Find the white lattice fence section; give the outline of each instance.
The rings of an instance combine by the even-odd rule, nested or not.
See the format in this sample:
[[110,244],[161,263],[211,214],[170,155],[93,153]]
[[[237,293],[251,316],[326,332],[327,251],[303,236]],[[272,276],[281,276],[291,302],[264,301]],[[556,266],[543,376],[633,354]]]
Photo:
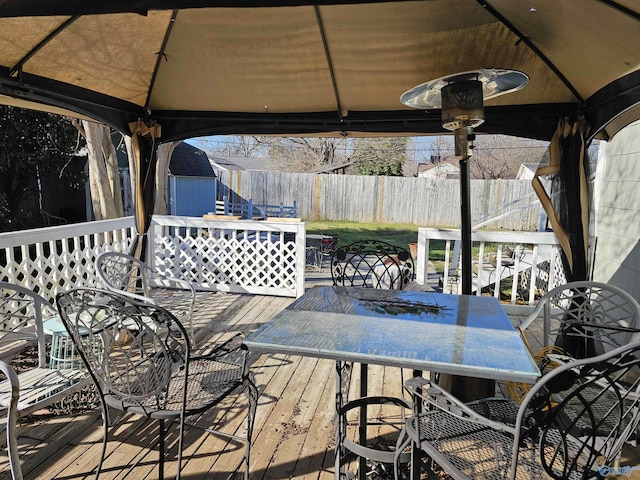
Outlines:
[[[215,221],[189,217],[158,216],[154,218],[149,236],[151,257],[146,260],[162,273],[187,279],[199,290],[213,290],[285,296],[300,296],[304,291],[305,241],[305,223],[298,222]],[[0,234],[0,279],[32,288],[50,300],[60,291],[82,286],[100,286],[94,267],[95,258],[104,251],[129,252],[135,233],[133,217],[61,226]]]
[[197,289],[286,296],[300,296],[304,290],[305,240],[305,224],[301,222],[234,220],[229,221],[209,220],[192,217],[154,216],[150,238],[154,246],[152,264],[162,274],[174,276],[178,275],[192,282]]
[[51,299],[60,291],[82,286],[99,286],[95,272],[94,263],[96,256],[106,250],[128,251],[135,231],[131,217],[121,219],[60,226],[0,234],[0,279],[25,286],[38,292],[46,298]]

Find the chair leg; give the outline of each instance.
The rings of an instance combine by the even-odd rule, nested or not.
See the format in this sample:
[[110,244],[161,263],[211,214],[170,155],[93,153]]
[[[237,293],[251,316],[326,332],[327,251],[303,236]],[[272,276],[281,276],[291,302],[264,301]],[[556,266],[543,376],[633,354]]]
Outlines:
[[96,472],[95,480],[98,480],[101,472],[103,463],[106,455],[107,444],[108,440],[108,434],[110,423],[109,415],[108,411],[108,407],[102,398],[102,408],[103,430],[103,440],[101,452],[100,459]]
[[[403,428],[400,433],[396,443],[394,459],[394,476],[395,480],[400,480],[400,457],[405,448],[411,444],[411,439],[404,428]],[[413,463],[412,466],[413,469]]]
[[10,468],[13,480],[23,480],[23,479],[18,453],[16,431],[16,423],[19,416],[18,406],[18,402],[20,394],[18,377],[13,369],[6,362],[0,362],[0,370],[9,380],[12,386],[12,394],[7,414],[6,427],[7,446]]
[[7,419],[7,448],[9,456],[9,464],[13,480],[23,480],[18,453],[16,434],[16,420],[10,409]]
[[180,480],[181,476],[182,465],[183,445],[184,432],[184,428],[185,420],[184,413],[183,411],[180,417],[179,433],[178,450],[177,469],[176,480]]
[[[160,418],[159,423],[159,460],[158,464],[159,472],[159,480],[164,480],[165,444],[165,420]],[[179,480],[180,472],[180,463],[178,469],[177,480]],[[181,453],[181,447],[180,450],[179,456]]]
[[255,418],[259,393],[257,388],[253,380],[250,377],[247,381],[248,410],[247,421],[247,432],[245,457],[246,465],[245,464],[244,480],[249,480],[250,468],[250,455]]

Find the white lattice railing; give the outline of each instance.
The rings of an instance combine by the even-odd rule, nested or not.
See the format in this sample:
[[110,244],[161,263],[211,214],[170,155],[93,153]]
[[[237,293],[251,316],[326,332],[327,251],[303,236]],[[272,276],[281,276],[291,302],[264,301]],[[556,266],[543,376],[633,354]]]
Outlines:
[[[304,292],[305,224],[300,222],[264,222],[242,221],[224,222],[187,217],[158,216],[154,218],[149,238],[153,258],[146,259],[163,273],[188,277],[198,290],[214,290],[286,296],[299,296]],[[0,279],[19,284],[32,289],[51,299],[60,291],[81,286],[100,286],[94,268],[95,257],[107,250],[128,252],[135,234],[133,218],[127,217],[114,220],[91,222],[0,234]]]
[[[504,299],[500,294],[505,283],[511,285],[509,303],[533,305],[538,297],[557,285],[565,283],[559,252],[560,247],[553,232],[510,232],[477,230],[472,232],[472,247],[475,253],[472,260],[473,266],[472,290],[477,295],[489,292],[495,296]],[[417,283],[426,284],[430,275],[438,275],[444,293],[460,293],[460,264],[459,260],[460,230],[429,228],[418,228],[418,249],[416,275]],[[430,243],[434,240],[445,241],[445,253],[444,264],[435,272],[434,256],[430,254]],[[507,259],[507,249],[517,252],[509,262],[509,266],[503,266]]]
[[207,220],[193,217],[155,216],[150,237],[154,246],[155,257],[152,262],[154,266],[160,273],[178,275],[189,280],[199,289],[286,296],[300,296],[304,291],[305,245],[305,224],[301,222],[236,220],[232,221]]
[[83,286],[99,286],[99,281],[95,275],[94,264],[95,258],[105,250],[127,251],[131,243],[134,232],[133,218],[127,218],[51,227],[0,234],[0,279],[25,286],[38,292],[50,300],[60,291]]

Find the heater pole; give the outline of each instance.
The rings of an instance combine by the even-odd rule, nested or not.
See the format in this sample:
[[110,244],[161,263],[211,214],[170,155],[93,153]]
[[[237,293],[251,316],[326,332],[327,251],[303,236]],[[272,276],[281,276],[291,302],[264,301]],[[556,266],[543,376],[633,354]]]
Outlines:
[[459,160],[460,169],[461,225],[461,245],[462,255],[461,259],[462,273],[462,294],[472,294],[472,251],[471,228],[470,199],[470,177],[469,156],[466,156]]
[[462,294],[472,294],[472,245],[471,232],[470,171],[469,160],[473,153],[473,142],[475,138],[472,126],[465,127],[454,130],[455,146],[455,154],[459,161],[460,172],[459,176],[460,180],[460,201],[461,223],[461,238]]

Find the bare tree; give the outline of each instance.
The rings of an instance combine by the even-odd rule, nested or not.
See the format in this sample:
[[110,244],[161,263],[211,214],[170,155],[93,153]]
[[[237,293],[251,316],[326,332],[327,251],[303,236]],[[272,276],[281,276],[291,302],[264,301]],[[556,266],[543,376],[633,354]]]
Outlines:
[[429,163],[437,163],[448,158],[451,158],[454,154],[454,138],[450,135],[440,135],[432,137],[428,143],[428,149],[427,151],[429,159]]
[[339,145],[343,140],[335,138],[313,137],[261,137],[260,140],[266,148],[270,157],[281,161],[287,170],[293,172],[312,172],[324,169],[328,166],[345,162],[345,158],[339,155],[340,150]]
[[449,135],[438,135],[436,136],[429,136],[415,137],[408,148],[415,149],[411,159],[407,159],[404,170],[405,176],[416,176],[418,173],[418,168],[419,164],[435,164],[453,158],[454,152],[454,144],[453,136]]
[[[270,157],[280,162],[283,170],[294,172],[317,172],[332,165],[353,164],[347,169],[347,173],[358,174],[416,175],[418,162],[435,163],[454,158],[454,140],[452,134],[421,137],[413,142],[407,137],[348,138],[322,137],[237,136],[202,138],[199,145],[210,155],[254,157]],[[473,178],[515,178],[521,163],[539,162],[548,142],[499,135],[478,135],[470,167]],[[410,148],[418,149],[410,156]]]
[[485,179],[510,178],[515,178],[521,164],[526,163],[535,163],[539,162],[547,148],[548,143],[546,142],[502,135],[478,135],[475,144],[474,154],[471,159],[470,166],[472,177]]
[[200,146],[208,155],[215,156],[226,156],[230,157],[237,156],[245,157],[262,156],[266,154],[264,147],[266,140],[262,139],[270,137],[250,136],[222,136],[220,137],[204,137],[200,139]]
[[180,142],[179,141],[161,143],[157,148],[157,152],[156,156],[157,160],[156,175],[156,192],[154,208],[154,214],[166,215],[168,212],[168,174],[171,157],[176,147]]
[[72,123],[86,139],[88,154],[90,188],[94,215],[97,220],[117,218],[124,216],[120,181],[116,151],[111,138],[109,126],[90,121],[73,119]]

